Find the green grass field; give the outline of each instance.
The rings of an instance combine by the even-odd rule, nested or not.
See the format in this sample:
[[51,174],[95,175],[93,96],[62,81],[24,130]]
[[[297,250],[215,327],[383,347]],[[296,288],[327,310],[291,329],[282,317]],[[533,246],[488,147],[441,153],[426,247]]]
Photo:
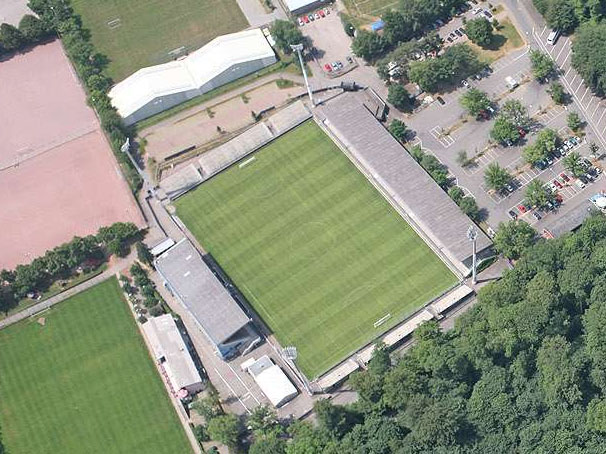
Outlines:
[[[177,213],[201,243],[218,261],[273,331],[282,345],[298,346],[298,365],[307,376],[312,378],[324,372],[353,351],[394,325],[455,282],[454,275],[352,164],[314,122],[309,121],[257,152],[252,162],[249,157],[176,201]],[[377,328],[373,323],[390,313],[388,320]]]
[[374,20],[382,16],[383,13],[392,9],[396,9],[399,4],[399,0],[344,0],[347,11],[353,18],[357,19],[356,22],[361,25]]
[[190,52],[198,48],[219,35],[239,31],[248,27],[248,23],[235,0],[72,0],[73,9],[82,17],[84,26],[91,30],[93,43],[98,51],[108,57],[111,61],[107,73],[117,82],[143,67],[162,63],[173,59],[168,53],[185,45]]
[[46,318],[46,326],[40,326],[34,319],[19,323],[0,331],[0,427],[7,454],[35,453],[40,454],[97,454],[127,453],[172,454],[191,453],[191,448],[127,306],[124,302],[116,279],[112,278],[58,305],[41,315]]

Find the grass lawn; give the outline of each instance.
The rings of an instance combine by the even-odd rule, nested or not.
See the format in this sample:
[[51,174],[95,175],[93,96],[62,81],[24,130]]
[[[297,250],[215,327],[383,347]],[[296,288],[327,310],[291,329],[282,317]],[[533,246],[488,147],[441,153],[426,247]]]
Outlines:
[[91,30],[93,43],[98,51],[111,59],[107,73],[117,82],[128,76],[140,68],[169,61],[173,59],[169,52],[184,46],[190,51],[197,49],[217,36],[242,30],[248,27],[248,23],[235,0],[72,0],[73,9],[81,16],[85,27]]
[[395,9],[399,4],[399,0],[343,0],[349,14],[357,25],[362,25],[373,21],[381,17],[383,13],[391,9]]
[[524,41],[511,21],[507,18],[500,21],[499,25],[499,29],[495,31],[493,38],[493,42],[485,48],[483,48],[469,41],[468,43],[478,55],[481,61],[487,64],[490,64],[506,55],[512,51],[518,49],[524,45]]
[[[254,154],[254,161],[249,157],[205,183],[176,202],[177,213],[205,248],[214,256],[276,335],[282,345],[298,346],[298,365],[309,378],[319,375],[451,286],[456,279],[446,266],[352,164],[313,121],[309,121]],[[374,323],[389,314],[388,320],[375,328]]]
[[19,323],[0,331],[0,426],[7,453],[65,454],[74,453],[101,454],[124,453],[173,454],[190,453],[191,449],[182,428],[122,295],[116,279],[113,278],[59,304],[41,315],[46,318],[46,326],[40,326],[34,319]]

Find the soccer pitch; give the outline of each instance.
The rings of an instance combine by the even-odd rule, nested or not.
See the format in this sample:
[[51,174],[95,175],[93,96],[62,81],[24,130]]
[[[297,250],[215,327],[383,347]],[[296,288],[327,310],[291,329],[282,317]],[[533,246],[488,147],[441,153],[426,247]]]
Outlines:
[[190,453],[191,448],[127,306],[123,300],[117,279],[113,278],[63,302],[41,315],[46,318],[46,326],[40,326],[33,318],[0,331],[0,428],[7,453],[74,453],[100,454],[145,452],[151,454]]
[[[376,337],[455,283],[455,276],[313,121],[309,121],[208,181],[192,192],[176,201],[177,214],[224,269],[275,334],[282,346],[295,345],[298,349],[297,365],[311,379],[327,370],[355,350]],[[376,327],[374,323],[384,318],[384,322]]]
[[81,15],[84,26],[91,30],[93,43],[98,51],[110,59],[108,74],[116,83],[141,68],[169,61],[180,55],[169,53],[184,46],[190,51],[197,49],[217,36],[242,30],[248,27],[248,23],[235,0],[72,0],[72,5],[76,13]]

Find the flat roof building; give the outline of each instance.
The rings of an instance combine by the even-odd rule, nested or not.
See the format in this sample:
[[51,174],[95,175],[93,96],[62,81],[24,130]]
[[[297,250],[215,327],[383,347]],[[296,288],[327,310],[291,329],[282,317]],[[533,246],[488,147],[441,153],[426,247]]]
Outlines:
[[[354,94],[345,94],[318,109],[324,124],[346,151],[350,158],[382,192],[415,229],[438,254],[452,264],[459,274],[466,275],[470,272],[472,253],[471,244],[466,235],[467,230],[473,223],[446,193],[394,138]],[[478,253],[487,249],[492,244],[489,238],[478,228],[477,249]]]
[[112,103],[128,126],[172,107],[272,64],[277,61],[275,54],[267,39],[259,28],[236,33],[219,36],[201,48],[184,58],[164,64],[143,68],[114,86],[109,93]]
[[203,390],[203,381],[186,345],[175,321],[169,313],[161,316],[150,318],[142,327],[146,337],[151,345],[155,360],[159,363],[165,372],[174,394],[179,396],[184,389],[189,394],[195,394]]
[[228,359],[237,355],[256,342],[259,337],[250,323],[250,318],[237,303],[226,286],[207,264],[190,241],[183,239],[174,246],[157,258],[155,262],[156,268],[165,281],[165,285],[175,296],[193,317],[202,331],[213,344],[218,355],[224,359]]
[[313,10],[313,9],[320,8],[329,4],[329,0],[284,0],[285,3],[288,9],[291,14],[296,15]]

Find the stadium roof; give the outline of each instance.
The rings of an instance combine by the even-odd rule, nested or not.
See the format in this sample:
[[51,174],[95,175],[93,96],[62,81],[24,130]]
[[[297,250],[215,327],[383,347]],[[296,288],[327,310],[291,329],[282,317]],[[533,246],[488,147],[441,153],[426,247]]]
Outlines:
[[[473,223],[450,198],[362,104],[355,95],[343,95],[320,109],[325,116],[325,124],[332,129],[339,140],[369,172],[374,180],[402,210],[413,224],[419,227],[428,238],[462,274],[467,274],[469,267],[463,263],[471,257],[471,247],[466,235],[467,229]],[[491,245],[491,240],[478,228],[477,244],[478,252]]]
[[109,95],[119,114],[124,118],[129,116],[156,98],[186,91],[199,89],[233,65],[249,61],[275,57],[274,51],[260,29],[253,29],[236,33],[219,36],[201,48],[182,59],[164,64],[143,68],[117,84],[110,90]]
[[150,343],[156,360],[166,359],[163,365],[166,371],[174,391],[178,391],[183,388],[187,388],[193,385],[201,384],[202,380],[175,322],[171,314],[166,314],[161,316],[150,318],[142,327]]
[[196,249],[187,239],[183,239],[173,247],[156,259],[156,268],[167,282],[186,307],[192,314],[208,336],[216,345],[220,345],[242,328],[247,325],[250,319],[236,302],[204,261]]

